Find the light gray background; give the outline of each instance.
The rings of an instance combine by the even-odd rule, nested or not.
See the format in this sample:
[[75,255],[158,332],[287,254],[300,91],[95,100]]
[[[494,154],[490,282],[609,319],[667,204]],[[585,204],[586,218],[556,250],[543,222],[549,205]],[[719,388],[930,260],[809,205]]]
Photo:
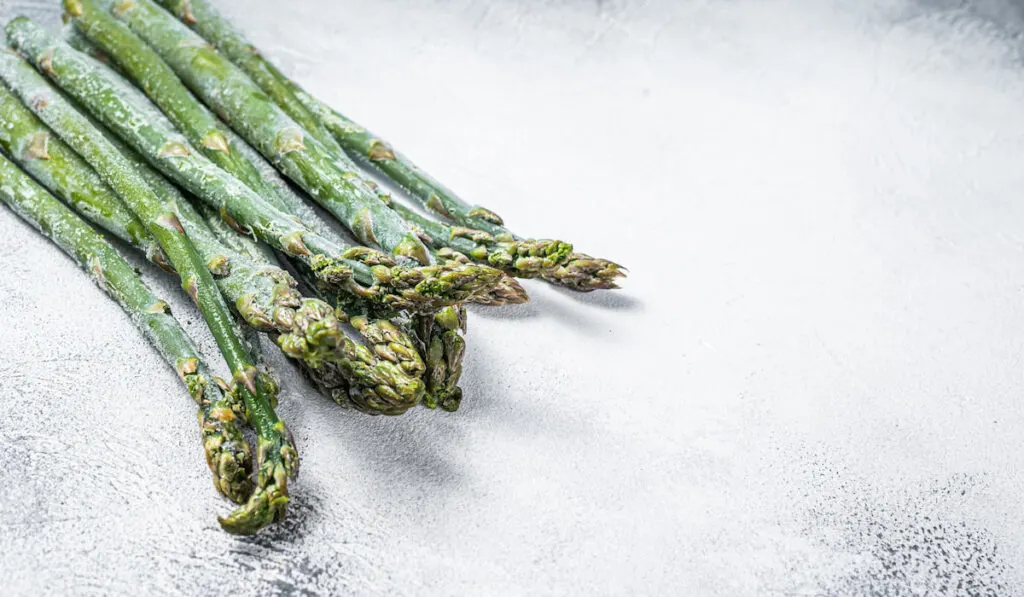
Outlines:
[[[374,418],[344,411],[312,392],[287,363],[273,359],[284,383],[281,412],[296,434],[303,464],[288,522],[251,540],[226,536],[214,519],[229,506],[214,495],[198,443],[193,409],[174,376],[120,313],[63,255],[6,211],[0,215],[0,405],[0,569],[4,595],[98,594],[715,595],[1011,595],[1024,593],[1024,445],[1024,76],[1021,69],[1018,8],[1001,2],[671,1],[218,1],[276,62],[316,93],[374,129],[464,195],[498,210],[517,231],[565,237],[582,250],[619,260],[632,270],[623,292],[576,296],[530,282],[531,305],[473,312],[464,382],[467,398],[458,414],[419,411],[400,418]],[[145,272],[196,331],[202,324],[168,279]],[[6,2],[2,15],[32,11],[56,26],[56,2]]]

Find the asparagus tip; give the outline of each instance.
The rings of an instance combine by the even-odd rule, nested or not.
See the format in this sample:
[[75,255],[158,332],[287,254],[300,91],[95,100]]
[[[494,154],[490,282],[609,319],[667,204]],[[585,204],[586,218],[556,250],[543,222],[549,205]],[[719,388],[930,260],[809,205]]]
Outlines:
[[350,318],[350,323],[366,341],[370,348],[377,357],[398,365],[405,373],[417,378],[423,374],[425,366],[412,339],[403,331],[391,322],[385,319],[377,319],[371,320],[365,317],[359,316]]
[[620,265],[605,259],[596,258],[580,253],[573,253],[565,264],[552,272],[543,275],[542,278],[551,283],[577,291],[586,292],[601,289],[618,289],[617,279],[626,277],[627,270]]
[[275,484],[271,484],[255,491],[244,504],[225,517],[218,517],[219,524],[226,532],[237,535],[251,535],[270,524],[284,519],[289,498],[283,490]]
[[519,283],[519,282],[510,276],[504,275],[500,281],[495,286],[489,294],[476,297],[471,301],[475,303],[490,306],[497,306],[513,304],[522,304],[529,301],[529,297],[526,291]]
[[288,312],[289,321],[288,332],[281,334],[277,339],[277,344],[289,357],[300,359],[314,367],[337,354],[345,339],[344,332],[334,309],[323,300],[306,298],[301,300],[299,308]]

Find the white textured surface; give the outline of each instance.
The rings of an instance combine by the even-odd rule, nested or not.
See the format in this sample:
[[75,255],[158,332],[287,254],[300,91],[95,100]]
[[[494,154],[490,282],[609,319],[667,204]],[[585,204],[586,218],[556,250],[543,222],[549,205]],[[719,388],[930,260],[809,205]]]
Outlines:
[[[1024,487],[1021,482],[1024,378],[1024,82],[1014,33],[1018,14],[997,2],[583,2],[385,1],[287,2],[231,0],[219,3],[267,53],[316,93],[384,136],[462,194],[498,210],[517,230],[572,239],[582,250],[619,260],[632,270],[624,292],[577,297],[529,282],[532,305],[473,314],[464,382],[468,397],[458,414],[419,412],[392,420],[339,411],[275,358],[286,387],[281,412],[295,433],[304,462],[288,523],[251,540],[219,532],[214,516],[229,507],[214,496],[199,448],[193,409],[172,375],[114,305],[52,247],[6,212],[0,215],[2,341],[0,345],[0,573],[4,594],[343,594],[1011,595],[1024,593]],[[179,300],[177,313],[198,330],[199,316]],[[40,4],[0,2],[5,17]],[[177,297],[170,283],[146,269],[164,293]]]

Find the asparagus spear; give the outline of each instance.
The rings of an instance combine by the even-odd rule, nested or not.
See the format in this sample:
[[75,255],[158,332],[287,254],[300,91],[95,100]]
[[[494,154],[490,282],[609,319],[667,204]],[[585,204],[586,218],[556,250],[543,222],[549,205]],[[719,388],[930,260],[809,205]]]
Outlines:
[[463,336],[466,330],[467,314],[464,306],[452,306],[444,309],[435,314],[413,315],[408,325],[412,329],[426,364],[424,379],[426,383],[426,395],[424,399],[424,405],[430,408],[440,408],[453,413],[460,405],[463,393],[458,384],[462,371],[462,365],[466,344]]
[[571,245],[554,241],[526,241],[520,240],[502,241],[481,230],[459,226],[452,226],[425,216],[398,201],[389,201],[388,205],[416,230],[429,246],[434,249],[448,248],[463,254],[475,261],[485,263],[517,277],[528,278],[538,277],[560,266],[572,249]]
[[[236,64],[277,103],[294,121],[319,140],[329,149],[339,154],[344,154],[337,142],[312,113],[300,102],[292,96],[288,88],[280,84],[274,72],[266,68],[266,62],[259,59],[256,49],[239,36],[233,34],[225,27],[213,29],[198,26],[196,31],[216,46],[218,50]],[[190,11],[188,1],[169,1],[161,0],[161,4],[184,20],[189,26],[198,24]],[[196,5],[198,10],[205,11],[208,7]]]
[[[79,154],[121,198],[158,241],[181,278],[182,286],[200,309],[232,373],[231,389],[242,396],[247,411],[257,434],[257,484],[247,503],[227,517],[220,519],[222,527],[230,532],[248,534],[282,518],[288,501],[287,480],[297,472],[298,459],[287,430],[274,411],[265,381],[259,376],[251,358],[238,336],[229,310],[210,273],[186,235],[177,216],[167,208],[130,161],[104,135],[97,135],[90,121],[76,110],[25,63],[5,53],[0,62],[0,78],[26,102],[44,122]],[[20,23],[30,25],[27,19],[19,18],[9,23],[9,29],[17,29]]]
[[453,263],[410,268],[397,265],[389,256],[369,248],[338,245],[318,235],[271,205],[238,180],[203,157],[175,130],[173,125],[137,90],[114,77],[91,58],[77,52],[28,21],[17,19],[8,24],[8,41],[12,46],[39,66],[41,70],[159,170],[203,201],[227,214],[239,225],[251,231],[265,242],[309,267],[325,287],[373,302],[384,308],[434,311],[444,306],[487,295],[501,277],[502,273],[490,268]]
[[466,254],[476,261],[498,267],[517,277],[539,277],[553,284],[584,292],[600,289],[618,289],[616,280],[625,276],[625,269],[612,261],[574,252],[571,244],[562,241],[525,239],[511,232],[494,212],[482,207],[468,204],[378,137],[318,100],[274,69],[291,88],[294,95],[312,110],[350,153],[391,180],[433,213],[460,226],[451,226],[447,242],[444,236],[432,236],[435,245],[443,245],[457,250],[469,248],[459,237],[484,246]]
[[[337,157],[342,154],[327,147],[314,135],[310,135],[240,70],[172,16],[148,0],[130,1],[116,3],[114,14],[125,22],[159,54],[193,92],[223,117],[234,129],[326,209],[338,217],[361,242],[372,247],[381,247],[395,255],[428,264],[429,254],[426,248],[401,220],[378,202],[375,194],[363,181],[357,170],[348,168]],[[67,0],[66,11],[77,15],[77,0]]]
[[[293,94],[313,110],[348,151],[400,187],[433,213],[459,225],[450,227],[448,236],[429,234],[434,244],[464,251],[476,262],[487,263],[518,277],[530,278],[539,277],[550,283],[583,292],[619,288],[615,280],[625,276],[625,269],[613,262],[573,251],[573,246],[567,242],[547,239],[535,240],[518,236],[505,227],[500,217],[488,209],[468,204],[378,137],[316,99],[281,74],[281,78],[292,86]],[[465,239],[478,245],[473,249],[460,239]],[[442,224],[419,215],[420,220]],[[442,228],[422,226],[441,232]]]
[[[199,421],[206,458],[217,490],[236,502],[243,502],[252,490],[248,474],[251,464],[250,448],[237,425],[240,418],[244,420],[244,408],[235,392],[222,392],[217,385],[210,383],[211,377],[194,345],[170,313],[166,303],[154,296],[135,271],[106,240],[6,158],[0,155],[0,200],[52,241],[87,271],[98,285],[120,305],[176,372],[199,407]],[[36,161],[49,159],[37,156]]]
[[[49,129],[14,96],[5,89],[0,89],[0,146],[16,162],[45,186],[65,199],[71,206],[91,219],[101,217],[110,212],[105,184],[92,171],[83,176],[76,174],[87,167],[79,156],[58,138],[54,137]],[[155,239],[133,214],[120,214],[126,217],[110,218],[105,228],[114,236],[139,248],[149,260],[168,270],[171,266]],[[15,58],[9,51],[0,49],[0,58]]]
[[[287,112],[299,111],[298,104],[314,115],[324,128],[330,131],[342,147],[352,155],[383,174],[434,213],[463,227],[487,233],[501,243],[523,242],[527,245],[526,254],[546,257],[528,269],[514,272],[522,277],[540,277],[551,283],[580,291],[617,288],[616,279],[625,276],[624,268],[613,262],[573,252],[571,244],[552,240],[525,240],[509,231],[500,217],[491,210],[467,203],[384,141],[353,121],[318,100],[277,69],[224,18],[220,15],[208,0],[157,0],[190,27],[198,32],[244,71]],[[476,262],[483,259],[471,254]]]
[[194,97],[156,53],[124,24],[114,18],[91,0],[69,0],[65,5],[65,16],[69,18],[77,31],[95,46],[92,52],[114,60],[122,75],[132,79],[151,100],[158,105],[174,124],[203,155],[250,187],[254,191],[264,197],[276,194],[279,190],[268,183],[248,158],[246,153],[239,150],[240,139],[230,133],[213,114]]

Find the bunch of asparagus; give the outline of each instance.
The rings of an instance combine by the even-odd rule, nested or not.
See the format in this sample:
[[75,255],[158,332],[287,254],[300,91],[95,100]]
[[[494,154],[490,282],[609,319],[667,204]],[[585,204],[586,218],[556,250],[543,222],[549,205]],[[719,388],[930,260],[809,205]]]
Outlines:
[[[454,411],[459,407],[468,303],[491,306],[525,302],[528,295],[514,278],[536,278],[577,291],[614,288],[625,271],[615,263],[576,252],[570,243],[517,236],[494,211],[463,201],[382,140],[317,99],[275,68],[204,0],[62,0],[68,27],[58,36],[21,17],[6,24],[7,49],[0,54],[0,199],[76,260],[125,310],[173,367],[198,405],[203,445],[217,490],[241,506],[219,521],[228,533],[249,534],[285,517],[289,483],[298,471],[298,455],[288,430],[276,414],[277,380],[263,363],[257,335],[264,334],[333,401],[369,414],[399,415],[418,405]],[[231,375],[229,381],[212,377],[189,337],[102,233],[118,238],[179,281],[205,319]],[[393,197],[370,176],[371,171],[402,190],[415,206]],[[247,425],[256,432],[255,462],[241,429]],[[353,243],[334,227],[339,224],[355,239]]]

